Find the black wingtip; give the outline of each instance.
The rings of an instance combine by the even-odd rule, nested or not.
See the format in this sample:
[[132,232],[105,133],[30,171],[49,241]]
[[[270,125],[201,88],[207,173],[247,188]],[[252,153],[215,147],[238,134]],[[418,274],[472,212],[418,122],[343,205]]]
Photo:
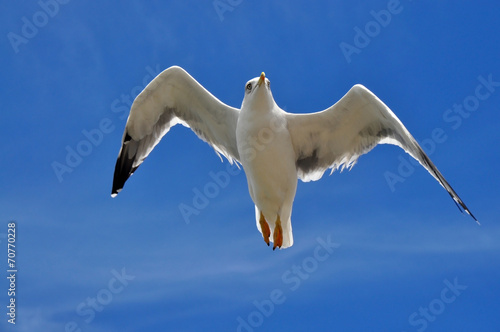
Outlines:
[[126,132],[123,139],[123,143],[125,143],[129,142],[132,138],[128,133],[129,132]]
[[471,216],[478,225],[481,225],[479,221],[477,219],[472,213],[461,199],[457,196],[457,199],[458,197],[459,201],[456,200],[452,193],[449,192],[450,195],[453,200],[460,211],[460,212],[464,214],[464,210],[469,216]]
[[465,211],[474,219],[479,226],[481,225],[480,223],[472,213],[473,212],[469,212],[471,211],[467,209]]
[[123,189],[125,183],[128,179],[135,171],[139,167],[131,167],[135,159],[122,158],[118,158],[115,168],[112,190],[111,195],[112,197],[116,197],[119,192]]
[[116,162],[113,179],[112,189],[111,193],[111,197],[116,197],[119,192],[123,189],[125,183],[128,179],[135,171],[138,167],[138,165],[134,167],[134,163],[136,158],[136,153],[132,153],[131,157],[129,155],[131,151],[137,152],[137,142],[132,140],[128,133],[125,133],[122,146],[118,157]]
[[460,204],[461,205],[463,209],[462,214],[464,210],[469,216],[471,216],[478,225],[481,225],[479,221],[477,219],[467,207],[462,201]]

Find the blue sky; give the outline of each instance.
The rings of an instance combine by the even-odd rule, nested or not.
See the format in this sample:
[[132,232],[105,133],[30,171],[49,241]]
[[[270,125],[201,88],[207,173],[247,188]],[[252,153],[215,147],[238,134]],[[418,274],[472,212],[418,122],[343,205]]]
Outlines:
[[[495,1],[469,2],[419,0],[283,2],[256,1],[96,2],[42,0],[5,3],[0,15],[2,76],[0,126],[4,137],[0,207],[0,308],[1,331],[206,331],[497,331],[500,324],[499,309],[500,248],[498,163],[500,83],[499,50],[500,8]],[[249,197],[244,174],[227,168],[210,148],[186,128],[176,127],[162,141],[115,199],[110,198],[112,177],[130,101],[158,71],[179,64],[218,98],[231,106],[240,107],[246,81],[265,71],[278,104],[289,112],[314,112],[331,106],[355,83],[365,84],[395,112],[416,138],[425,144],[430,157],[482,224],[460,214],[444,189],[422,168],[407,166],[404,152],[395,146],[378,146],[349,172],[335,173],[313,183],[299,183],[292,219],[295,243],[290,249],[273,252],[264,242],[255,226],[253,203]],[[7,222],[17,221],[17,326],[7,323]],[[178,209],[180,204],[193,205],[194,193],[213,181],[209,172],[231,172],[229,184],[222,188],[186,223]]]

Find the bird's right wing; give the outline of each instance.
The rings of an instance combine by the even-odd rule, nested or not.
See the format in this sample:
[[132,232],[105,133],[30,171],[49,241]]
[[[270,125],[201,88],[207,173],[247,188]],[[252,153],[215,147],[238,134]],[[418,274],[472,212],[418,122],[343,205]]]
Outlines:
[[240,160],[236,143],[236,126],[240,110],[222,103],[202,86],[184,70],[176,65],[165,70],[152,80],[133,102],[123,135],[122,144],[115,167],[112,191],[113,197],[120,192],[126,181],[140,165],[171,127],[179,123],[190,128],[202,139],[212,146],[218,154],[222,154],[231,162]]
[[321,112],[306,114],[293,114],[287,113],[289,129],[297,159],[296,163],[299,178],[305,181],[318,180],[327,169],[331,168],[332,172],[341,167],[352,167],[360,156],[368,152],[378,144],[392,144],[401,147],[421,164],[448,192],[459,208],[464,210],[477,221],[467,207],[410,133],[392,111],[378,98],[370,91],[362,85],[355,85],[347,94],[331,107]]

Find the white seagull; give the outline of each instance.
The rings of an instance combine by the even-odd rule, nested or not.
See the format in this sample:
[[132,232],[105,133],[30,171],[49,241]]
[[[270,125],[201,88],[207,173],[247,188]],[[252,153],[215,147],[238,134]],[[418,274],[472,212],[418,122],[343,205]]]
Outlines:
[[112,198],[119,193],[127,180],[141,164],[172,126],[180,123],[194,131],[199,137],[213,147],[218,155],[223,154],[230,163],[236,162],[241,164],[246,174],[250,195],[255,205],[257,227],[267,244],[272,240],[274,249],[291,247],[293,243],[291,215],[298,179],[305,182],[319,180],[327,169],[352,168],[360,156],[370,151],[378,144],[391,144],[399,146],[414,158],[446,189],[461,211],[465,210],[471,217],[477,220],[402,123],[390,109],[368,89],[361,85],[355,85],[334,105],[320,112],[308,114],[293,114],[285,112],[276,103],[271,93],[270,84],[264,73],[246,83],[241,109],[231,107],[218,100],[182,68],[174,66],[165,70],[152,80],[133,102],[123,135],[122,144],[115,167],[112,191]]

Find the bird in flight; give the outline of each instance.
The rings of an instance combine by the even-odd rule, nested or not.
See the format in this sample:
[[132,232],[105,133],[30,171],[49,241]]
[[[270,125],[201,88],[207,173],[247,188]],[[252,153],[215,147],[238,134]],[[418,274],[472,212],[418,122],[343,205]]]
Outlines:
[[235,162],[241,165],[245,171],[250,195],[255,205],[257,227],[267,244],[273,241],[273,249],[290,247],[293,243],[291,220],[292,207],[299,178],[305,182],[319,180],[327,169],[334,171],[338,169],[352,168],[360,156],[370,151],[378,144],[393,144],[403,149],[420,163],[448,192],[459,208],[477,220],[399,119],[379,98],[362,85],[355,85],[334,105],[320,112],[305,114],[294,114],[286,112],[277,105],[272,95],[269,80],[264,73],[246,83],[244,89],[244,98],[240,109],[226,105],[211,94],[182,68],[174,66],[165,70],[152,80],[133,102],[123,135],[122,143],[115,167],[112,190],[112,198],[119,193],[127,180],[136,170],[168,131],[176,124],[181,124],[189,128],[215,149],[216,153],[224,155],[231,164]]

